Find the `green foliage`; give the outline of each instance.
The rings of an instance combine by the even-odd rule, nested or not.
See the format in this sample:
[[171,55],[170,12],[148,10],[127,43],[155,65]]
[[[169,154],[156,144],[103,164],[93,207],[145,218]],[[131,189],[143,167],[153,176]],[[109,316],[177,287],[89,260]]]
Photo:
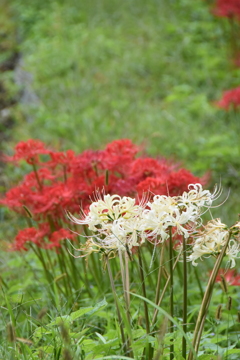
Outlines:
[[[232,68],[230,61],[228,24],[210,15],[207,2],[186,0],[178,1],[120,1],[115,0],[89,1],[68,1],[12,0],[10,4],[3,0],[0,13],[1,65],[20,49],[23,59],[21,69],[24,79],[19,91],[13,81],[15,75],[11,70],[1,73],[1,83],[4,88],[1,99],[7,106],[18,97],[19,105],[10,109],[16,126],[12,132],[8,124],[1,122],[0,131],[11,135],[11,142],[4,144],[4,150],[10,153],[13,145],[21,139],[39,138],[55,147],[80,151],[90,148],[102,148],[104,144],[116,138],[129,137],[135,142],[145,145],[151,155],[165,156],[180,160],[199,176],[210,170],[213,183],[222,181],[225,188],[231,187],[232,191],[226,206],[213,211],[215,215],[222,216],[230,223],[235,221],[235,215],[239,210],[239,113],[233,112],[225,113],[214,106],[213,102],[219,98],[223,90],[239,85],[240,70]],[[0,359],[27,359],[65,360],[68,350],[72,359],[132,359],[122,355],[120,330],[116,320],[116,312],[106,276],[100,264],[96,270],[101,280],[97,286],[95,275],[84,268],[82,259],[74,261],[81,277],[78,290],[74,287],[68,299],[60,290],[63,283],[62,273],[53,256],[51,264],[47,263],[52,281],[51,287],[37,257],[30,253],[21,256],[4,253],[1,257]],[[240,351],[238,313],[239,309],[239,291],[233,287],[228,288],[233,301],[232,311],[226,309],[226,297],[218,285],[214,292],[207,323],[200,347],[199,360],[238,360]],[[164,333],[159,341],[145,334],[141,303],[134,299],[132,305],[134,309],[130,331],[137,360],[141,358],[147,343],[155,344],[157,349],[162,347],[162,360],[169,359],[170,334]],[[188,321],[191,327],[196,318],[201,295],[194,274],[189,268],[189,308]],[[6,209],[1,209],[2,239],[9,240],[15,230],[9,224],[10,215]],[[11,183],[22,177],[21,169],[11,166],[2,177],[1,190]],[[176,324],[180,323],[182,315],[180,307],[181,282],[175,284]],[[154,272],[158,268],[156,262],[154,268],[147,271],[146,280],[151,299],[154,299]],[[137,293],[140,286],[134,269],[132,275],[131,291]],[[178,329],[175,333],[175,345],[178,352],[181,347],[182,332]],[[35,101],[23,102],[22,89],[34,95]],[[200,266],[200,280],[204,287],[208,274],[205,268]],[[215,320],[216,309],[219,304],[223,305],[222,320]],[[157,332],[164,322],[163,315],[158,322]],[[9,334],[12,328],[16,339],[11,341]],[[175,353],[175,360],[182,360],[181,353]],[[119,302],[123,301],[122,294],[117,287]],[[69,334],[70,342],[63,336],[64,330]],[[89,280],[89,287],[83,284],[82,278]],[[161,307],[168,309],[167,299]],[[115,281],[119,282],[119,275],[115,272]],[[146,254],[146,264],[152,260]],[[20,43],[16,44],[16,32]],[[15,218],[16,227],[21,226]],[[191,332],[187,336],[191,340]]]
[[[104,144],[116,138],[128,137],[139,144],[143,143],[151,155],[172,157],[181,161],[199,176],[210,170],[213,183],[222,181],[223,186],[238,189],[239,177],[239,150],[238,139],[239,127],[234,114],[227,115],[213,106],[213,102],[219,98],[223,90],[238,85],[235,79],[239,78],[239,69],[232,69],[229,58],[229,30],[227,24],[224,28],[221,21],[210,14],[208,4],[200,0],[193,2],[189,1],[171,2],[165,0],[134,3],[130,1],[121,2],[106,0],[100,2],[52,1],[46,4],[39,1],[23,1],[13,0],[12,5],[21,40],[20,48],[23,56],[22,75],[22,86],[30,97],[14,111],[17,125],[11,139],[14,143],[20,139],[24,140],[30,137],[39,138],[55,147],[68,148],[79,151],[89,148],[102,148]],[[231,200],[228,208],[236,207],[234,195],[230,195]],[[229,222],[234,221],[229,214]],[[30,100],[35,93],[34,101]]]
[[[11,356],[17,360],[28,359],[38,359],[42,357],[47,360],[64,359],[64,352],[69,351],[73,360],[94,359],[141,359],[144,348],[150,343],[162,354],[162,360],[169,360],[169,348],[172,336],[174,336],[175,360],[182,360],[181,354],[182,338],[183,333],[181,324],[182,316],[180,304],[182,300],[182,284],[177,272],[175,273],[174,298],[176,316],[173,320],[176,325],[174,335],[169,334],[167,329],[161,330],[169,317],[168,310],[169,303],[167,295],[161,307],[156,329],[159,333],[159,337],[154,337],[154,332],[146,336],[142,299],[137,295],[141,286],[136,269],[137,263],[135,259],[131,266],[131,289],[134,293],[131,297],[131,304],[132,314],[130,328],[134,357],[123,356],[119,326],[116,315],[116,310],[109,287],[105,286],[105,299],[99,298],[93,270],[89,263],[88,276],[93,298],[86,297],[86,292],[74,293],[72,297],[67,299],[57,287],[55,295],[58,299],[55,305],[51,298],[51,288],[45,278],[45,274],[34,254],[29,252],[21,255],[16,254],[5,254],[5,266],[1,265],[2,289],[0,296],[2,305],[0,311],[0,357],[7,359]],[[240,347],[237,317],[239,298],[237,287],[229,286],[228,294],[224,294],[219,284],[217,284],[213,296],[204,333],[202,337],[198,359],[209,360],[221,355],[224,360],[233,360],[238,359]],[[188,317],[189,331],[186,335],[191,343],[193,330],[201,298],[192,267],[189,267],[189,309]],[[155,288],[153,284],[158,271],[158,255],[149,270],[151,255],[145,248],[144,254],[146,267],[145,280],[150,300],[154,298]],[[120,276],[117,270],[119,266],[118,259],[111,259],[119,303],[124,313],[124,307]],[[207,275],[205,265],[199,269],[200,279],[204,288]],[[79,275],[83,272],[84,259],[74,259]],[[99,262],[97,271],[101,276],[104,282],[107,282],[107,275]],[[222,316],[220,321],[215,319],[216,307],[222,303]],[[15,341],[11,342],[8,332],[11,323],[15,333]],[[228,311],[226,307],[228,296],[232,297],[232,309]],[[148,301],[151,305],[149,309],[150,319],[153,314],[153,303]]]

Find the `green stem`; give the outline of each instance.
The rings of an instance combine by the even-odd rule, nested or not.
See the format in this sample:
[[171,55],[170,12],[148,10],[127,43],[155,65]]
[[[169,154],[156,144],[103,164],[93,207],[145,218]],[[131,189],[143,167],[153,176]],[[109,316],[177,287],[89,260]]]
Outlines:
[[51,289],[50,294],[53,301],[55,304],[55,300],[53,294],[54,290],[52,274],[50,274],[48,269],[47,268],[43,255],[40,248],[35,249],[33,245],[31,243],[30,246],[33,251],[40,261],[41,261],[45,274],[47,280]]
[[[69,293],[68,284],[66,280],[66,278],[64,275],[62,279],[63,279],[63,280],[65,292],[65,294],[67,298],[69,297]],[[66,276],[67,274],[62,265],[62,261],[61,260],[60,255],[58,252],[57,255],[58,261],[60,268],[62,274],[66,273]]]
[[[170,226],[169,231],[169,265],[170,283],[170,315],[173,319],[174,315],[174,311],[173,294],[173,250],[172,233],[172,229]],[[173,338],[171,339],[170,352],[170,360],[173,360],[174,358],[174,349]],[[170,323],[170,333],[173,333],[174,331],[174,325],[171,320]]]
[[[186,335],[187,331],[187,265],[186,246],[186,240],[184,236],[183,237],[183,330],[185,333]],[[184,336],[182,339],[182,356],[185,360],[186,359],[187,349],[186,340]]]
[[70,274],[67,267],[68,263],[67,258],[65,252],[64,253],[63,248],[61,245],[60,250],[60,258],[63,265],[63,269],[66,274],[67,275],[65,279],[66,279],[66,282],[69,289],[69,291],[72,297],[73,297],[72,286],[72,280],[69,275],[72,273],[70,271]]
[[84,272],[85,288],[87,291],[91,299],[92,297],[93,299],[93,295],[91,290],[89,281],[87,271],[86,265],[86,261],[84,259],[83,264]]
[[69,261],[71,268],[70,272],[73,276],[74,282],[74,289],[77,291],[79,287],[79,280],[82,281],[82,278],[80,274],[78,279],[77,274],[77,268],[76,266],[74,257],[70,254],[68,246],[67,246],[65,242],[65,248],[68,254]]
[[155,304],[158,304],[159,299],[160,295],[160,290],[162,275],[162,269],[164,254],[164,246],[162,245],[161,251],[160,253],[159,268],[158,272],[157,283],[155,299]]
[[96,283],[98,287],[98,289],[101,293],[104,289],[103,288],[103,284],[105,283],[102,283],[102,285],[99,279],[100,269],[97,269],[97,267],[94,254],[92,254],[91,259],[92,265],[91,267],[93,276]]
[[201,297],[202,299],[204,295],[204,294],[201,282],[199,278],[198,271],[198,270],[195,266],[194,268],[194,274],[197,281]]
[[50,266],[54,279],[56,276],[55,271],[55,267],[53,266],[52,261],[50,254],[50,250],[48,249],[45,250],[45,252]]
[[125,263],[126,279],[126,291],[128,306],[130,310],[130,284],[129,267],[129,257],[127,253],[127,252],[124,253],[125,257]]
[[128,322],[129,322],[129,326],[131,323],[130,314],[129,309],[130,311],[129,294],[129,289],[127,289],[126,272],[126,271],[124,268],[123,260],[122,256],[122,252],[123,251],[119,250],[119,255],[120,267],[122,280],[123,286],[124,296],[126,309]]
[[[202,333],[204,326],[206,316],[210,302],[214,286],[219,269],[221,265],[221,263],[225,254],[231,237],[232,232],[230,231],[229,230],[229,235],[227,240],[219,255],[218,256],[208,282],[202,302],[197,320],[194,332],[194,335],[192,344],[197,354],[200,343]],[[189,353],[188,360],[192,360],[193,358],[193,354],[191,350]]]
[[122,341],[122,345],[126,356],[128,355],[128,350],[126,346],[124,331],[123,327],[123,323],[120,312],[117,299],[116,291],[113,279],[111,268],[109,262],[108,256],[106,254],[105,258],[107,266],[110,282],[114,299],[117,311],[118,320],[119,324]]
[[[148,281],[148,285],[150,288],[154,288],[155,285],[153,280],[152,278],[152,274],[153,273],[149,272],[147,278]],[[146,258],[145,253],[146,252],[142,253],[141,252],[142,263],[143,261],[143,266],[146,270],[147,269],[149,265],[147,264],[149,264]],[[151,255],[152,253],[152,245],[153,244],[149,243],[149,246],[151,246]]]
[[37,182],[39,186],[39,189],[42,190],[43,186],[42,188],[42,184],[39,178],[36,165],[35,163],[32,164],[34,172]]
[[[170,281],[170,276],[168,276],[167,280],[164,287],[162,291],[162,293],[159,299],[157,306],[160,307],[164,296]],[[158,309],[156,309],[154,313],[154,314],[153,318],[151,322],[151,326],[153,326],[155,323],[157,317],[158,311]],[[173,266],[173,271],[174,271],[181,255],[181,251],[178,255],[176,260]]]
[[[127,284],[127,273],[126,268],[124,268],[123,258],[122,257],[122,252],[123,251],[119,250],[119,257],[121,273],[122,280],[123,286],[124,297],[126,310],[127,318],[129,326],[131,326],[130,305],[129,291],[129,287]],[[128,335],[127,340],[127,345],[129,350],[128,354],[129,356],[133,356],[131,341],[131,340]],[[124,252],[127,256],[128,257],[127,253],[125,252]]]
[[[140,279],[142,287],[142,291],[144,299],[145,298],[147,298],[145,283],[145,281],[143,269],[143,263],[142,261],[141,250],[139,246],[138,251],[139,267]],[[147,337],[150,333],[150,326],[148,310],[148,306],[146,301],[144,301],[144,310],[146,325],[146,331]],[[152,348],[150,343],[148,343],[148,345],[146,348],[146,360],[151,360],[152,358]]]
[[67,172],[66,165],[64,165],[63,168],[64,182],[66,185],[67,181]]

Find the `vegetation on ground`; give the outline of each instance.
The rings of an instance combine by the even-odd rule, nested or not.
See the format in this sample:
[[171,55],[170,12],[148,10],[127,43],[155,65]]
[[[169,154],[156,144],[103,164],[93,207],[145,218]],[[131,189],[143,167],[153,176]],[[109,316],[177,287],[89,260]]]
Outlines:
[[[239,87],[240,68],[237,63],[239,24],[238,18],[217,17],[211,9],[213,2],[198,0],[136,2],[109,0],[85,2],[55,0],[48,2],[33,0],[14,0],[10,2],[1,0],[0,27],[1,50],[0,61],[0,119],[1,141],[0,150],[12,156],[14,147],[19,140],[38,139],[47,143],[49,147],[61,150],[71,149],[79,153],[87,149],[101,150],[113,139],[128,138],[144,149],[149,156],[164,157],[188,169],[200,178],[209,171],[209,189],[216,183],[221,183],[224,190],[221,200],[229,197],[223,206],[211,210],[212,217],[222,217],[229,227],[236,222],[239,209],[239,129],[239,107],[230,105],[227,111],[218,106],[224,92]],[[37,256],[33,249],[22,254],[1,252],[1,281],[0,359],[78,359],[123,358],[124,347],[121,341],[121,327],[116,318],[116,305],[120,307],[127,338],[131,340],[137,358],[148,357],[143,348],[154,346],[160,356],[169,359],[173,335],[167,331],[168,319],[163,311],[158,319],[159,338],[145,334],[146,320],[143,299],[131,296],[132,315],[130,327],[124,311],[124,300],[118,257],[111,260],[118,305],[114,301],[106,269],[94,253],[87,261],[52,252],[50,259],[47,251]],[[230,273],[227,291],[220,274],[214,290],[200,346],[199,360],[219,359],[234,360],[239,358],[239,274]],[[192,332],[212,264],[209,260],[196,269],[189,263],[187,268],[189,291],[187,321],[189,325],[188,339],[192,342]],[[180,305],[183,282],[182,270],[179,265],[174,273],[174,327],[175,359],[182,359],[181,349],[182,339],[181,324],[183,313]],[[152,254],[146,246],[143,257],[148,299],[154,300],[159,266],[159,247]],[[0,232],[1,244],[12,240],[17,231],[25,226],[25,221],[2,206],[0,210],[1,227]],[[28,168],[1,165],[0,186],[3,194],[22,179]],[[138,271],[139,267],[136,256],[130,264],[131,275],[131,292],[140,294],[142,282]],[[169,302],[166,296],[161,308],[168,310]],[[154,306],[149,303],[148,311],[153,316]],[[162,277],[161,287],[167,280]]]

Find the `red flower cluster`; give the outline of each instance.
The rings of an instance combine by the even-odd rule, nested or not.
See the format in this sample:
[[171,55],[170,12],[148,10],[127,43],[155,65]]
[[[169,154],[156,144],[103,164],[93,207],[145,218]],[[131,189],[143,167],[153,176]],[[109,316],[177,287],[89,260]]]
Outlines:
[[240,105],[240,87],[238,87],[224,92],[222,98],[217,102],[216,103],[217,106],[226,110],[228,110],[232,107],[236,110]]
[[213,14],[220,17],[235,18],[238,20],[240,20],[240,0],[217,0],[214,8],[213,9]]
[[6,155],[5,159],[8,161],[16,161],[16,162],[22,159],[26,160],[26,162],[30,164],[37,163],[39,162],[39,155],[42,154],[48,154],[49,152],[45,147],[44,143],[38,140],[29,139],[27,142],[20,142],[16,145],[15,149],[15,153],[13,157],[7,157]]
[[225,271],[224,269],[220,269],[217,276],[216,281],[217,282],[221,282],[222,280],[221,275],[224,276],[224,277],[226,281],[229,285],[238,286],[240,286],[240,274],[237,274],[235,270],[229,270]]
[[13,157],[6,157],[6,161],[13,161],[17,163],[22,159],[32,166],[33,171],[26,175],[21,184],[9,190],[0,203],[16,212],[26,216],[26,209],[38,224],[38,228],[28,228],[20,231],[16,237],[13,246],[15,250],[27,250],[26,244],[31,241],[38,246],[49,249],[59,247],[61,241],[67,238],[73,239],[73,234],[63,228],[67,224],[66,210],[72,213],[78,213],[81,207],[87,212],[93,194],[96,190],[111,194],[118,194],[122,196],[141,197],[144,193],[168,195],[179,195],[188,190],[188,184],[193,183],[204,183],[203,179],[196,177],[185,169],[178,169],[176,164],[169,163],[166,159],[156,159],[148,157],[135,158],[139,150],[129,139],[121,139],[108,144],[104,150],[100,151],[89,150],[77,155],[71,150],[64,152],[57,152],[47,149],[44,144],[37,140],[30,140],[17,144]]

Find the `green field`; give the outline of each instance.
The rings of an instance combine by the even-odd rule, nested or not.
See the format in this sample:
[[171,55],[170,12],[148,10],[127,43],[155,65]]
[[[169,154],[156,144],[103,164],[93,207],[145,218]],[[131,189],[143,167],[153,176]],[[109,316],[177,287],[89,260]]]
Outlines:
[[[225,90],[239,86],[240,78],[240,68],[233,67],[233,31],[239,31],[239,24],[234,24],[234,30],[226,19],[216,18],[210,11],[212,1],[136,0],[49,1],[31,0],[0,0],[1,12],[0,38],[0,78],[1,142],[0,149],[11,156],[16,143],[30,138],[43,140],[48,146],[60,151],[70,149],[80,153],[87,149],[103,149],[108,142],[127,137],[142,148],[142,153],[159,158],[165,157],[179,163],[200,177],[209,172],[209,186],[211,190],[216,182],[223,185],[223,194],[218,203],[228,198],[224,205],[212,210],[213,217],[220,217],[229,226],[238,220],[240,184],[239,111],[218,109],[215,104]],[[119,328],[115,326],[116,319],[109,281],[95,274],[102,271],[96,255],[91,263],[97,269],[89,271],[88,279],[91,292],[87,293],[81,278],[79,291],[74,284],[72,294],[65,293],[66,288],[61,279],[53,282],[54,286],[47,279],[41,263],[32,252],[21,254],[1,252],[1,271],[2,299],[0,329],[2,336],[0,359],[54,359],[99,359],[104,356],[122,354],[118,347]],[[216,359],[238,359],[239,334],[235,315],[239,309],[239,290],[235,287],[229,287],[229,294],[224,294],[219,284],[215,290],[203,343],[211,344],[209,352],[204,353],[204,344],[199,359],[205,360]],[[66,324],[72,341],[72,348],[63,335],[64,330],[50,325],[58,316],[67,315],[83,306],[96,306],[96,316],[87,315],[79,318],[76,323],[70,321]],[[1,227],[0,234],[3,243],[10,242],[18,229],[26,225],[15,215],[2,206],[0,212]],[[138,357],[146,343],[157,341],[149,338],[142,341],[144,325],[140,324],[144,305],[133,299],[134,318],[131,336],[136,340],[136,353]],[[22,178],[27,169],[8,165],[0,168],[0,188],[2,194]],[[190,293],[194,300],[189,304],[189,321],[194,321],[200,297],[195,278],[196,274],[190,269]],[[217,305],[226,303],[228,295],[233,297],[233,311],[224,310],[223,322],[214,320]],[[34,345],[9,340],[11,331],[10,321],[15,329],[17,338],[31,339]],[[51,264],[56,264],[56,278],[64,272],[55,253]],[[154,295],[152,289],[155,279],[148,268],[149,299]],[[199,272],[201,283],[208,277],[208,268],[201,266]],[[18,59],[12,68],[1,66],[17,54]],[[180,319],[182,315],[178,307],[179,296],[175,295],[176,319]],[[75,261],[79,272],[87,273],[84,263]],[[132,272],[133,292],[139,290],[140,285],[134,283],[136,273]],[[115,280],[119,281],[117,259],[115,263]],[[166,347],[171,343],[170,335],[166,334]],[[181,281],[176,287],[176,295],[182,289]],[[99,346],[96,354],[91,352],[92,346]],[[151,262],[151,257],[148,252],[144,261]],[[46,313],[41,319],[40,312],[46,308]],[[117,292],[122,301],[120,287]],[[211,338],[210,333],[214,333],[218,336]]]
[[24,92],[21,103],[13,108],[16,125],[11,133],[11,141],[3,146],[10,154],[12,146],[20,139],[38,138],[59,149],[73,149],[79,152],[89,148],[100,149],[109,141],[119,138],[129,138],[138,144],[142,144],[150,155],[171,157],[181,162],[197,175],[202,175],[209,170],[212,175],[212,183],[222,182],[225,188],[232,187],[232,202],[236,198],[234,194],[239,182],[239,136],[238,113],[227,114],[213,105],[214,101],[218,100],[224,90],[237,86],[239,78],[239,69],[232,66],[231,57],[230,27],[226,20],[214,18],[207,3],[201,0],[193,3],[190,1],[172,2],[164,1],[135,2],[130,1],[118,2],[105,0],[91,3],[70,1],[52,1],[48,3],[37,1],[12,1],[11,7],[19,43],[18,48],[22,57],[21,65],[22,77],[19,86]]

